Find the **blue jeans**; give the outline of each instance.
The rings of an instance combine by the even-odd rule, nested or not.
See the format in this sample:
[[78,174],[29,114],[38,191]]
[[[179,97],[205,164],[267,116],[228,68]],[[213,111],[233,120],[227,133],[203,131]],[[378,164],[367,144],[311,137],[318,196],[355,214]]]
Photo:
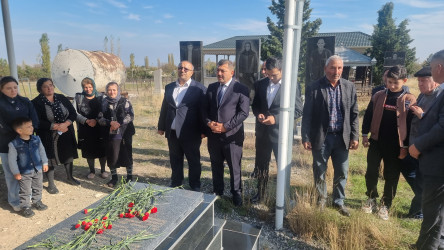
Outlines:
[[20,204],[19,193],[20,188],[19,183],[14,177],[9,167],[8,158],[8,154],[6,153],[0,153],[0,157],[2,162],[2,165],[5,176],[5,181],[7,186],[8,192],[8,202],[10,205],[15,207],[19,207]]
[[315,184],[320,200],[327,200],[327,190],[325,178],[325,174],[327,169],[327,163],[329,158],[331,157],[334,169],[333,192],[333,205],[339,206],[344,204],[345,194],[345,186],[347,181],[348,169],[349,166],[348,161],[348,155],[349,151],[344,142],[342,137],[342,133],[335,134],[333,133],[327,133],[327,135],[323,145],[320,150],[312,150],[313,160],[313,171]]

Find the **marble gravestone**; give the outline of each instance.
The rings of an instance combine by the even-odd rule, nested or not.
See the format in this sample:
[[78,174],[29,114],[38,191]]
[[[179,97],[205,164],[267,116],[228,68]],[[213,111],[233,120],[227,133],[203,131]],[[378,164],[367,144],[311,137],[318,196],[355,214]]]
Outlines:
[[[133,236],[146,229],[146,234],[151,234],[156,237],[129,245],[131,249],[151,249],[160,248],[165,245],[164,240],[169,241],[170,233],[177,229],[178,225],[196,209],[204,200],[206,194],[179,189],[175,189],[164,193],[163,192],[162,196],[156,199],[155,205],[158,209],[157,213],[151,214],[147,221],[143,221],[138,218],[121,218],[113,222],[113,229],[105,230],[104,233],[96,236],[97,241],[92,243],[91,248],[98,248],[112,244],[115,244],[125,238]],[[76,235],[83,233],[83,228],[75,229],[74,226],[80,220],[86,216],[82,210],[21,245],[16,249],[25,249],[29,246],[39,243],[52,236],[55,236],[57,240],[66,243],[74,239]],[[149,184],[141,183],[136,183],[135,188],[140,189],[146,188]],[[166,187],[151,185],[156,190],[166,189]],[[88,207],[92,208],[99,205],[103,199]]]
[[162,85],[162,69],[158,69],[154,71],[154,94],[163,94],[164,90],[163,86]]
[[194,72],[192,78],[193,79],[199,82],[203,83],[203,70],[203,59],[202,50],[203,42],[201,41],[180,41],[179,46],[180,44],[180,61],[184,61],[184,60],[188,61],[192,63],[194,67]]

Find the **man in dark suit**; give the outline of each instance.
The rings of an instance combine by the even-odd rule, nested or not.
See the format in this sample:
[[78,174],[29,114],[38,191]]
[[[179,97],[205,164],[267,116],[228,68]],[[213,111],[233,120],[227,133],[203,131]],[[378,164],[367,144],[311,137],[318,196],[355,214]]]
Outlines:
[[[253,114],[256,116],[256,147],[255,170],[256,171],[255,175],[258,180],[257,186],[258,190],[256,195],[250,200],[254,203],[259,202],[263,196],[266,189],[268,179],[269,165],[272,151],[277,162],[278,152],[279,126],[280,100],[280,91],[282,75],[282,61],[275,58],[269,58],[264,62],[267,77],[260,80],[255,83],[255,94],[252,105]],[[300,101],[296,101],[295,110],[295,118],[300,117],[302,112],[302,104]],[[300,100],[300,96],[298,95],[296,100]]]
[[422,199],[423,221],[421,227],[420,234],[416,243],[417,249],[444,249],[444,164],[443,160],[444,150],[444,95],[443,91],[444,87],[444,49],[433,55],[430,61],[431,73],[434,81],[440,84],[436,97],[427,110],[423,110],[418,107],[410,107],[416,114],[421,112],[419,126],[412,144],[409,148],[409,152],[411,156],[419,160],[419,169],[422,176],[422,182],[423,188]]
[[208,127],[208,149],[210,156],[213,179],[213,189],[215,194],[221,196],[224,190],[224,183],[223,179],[224,171],[224,161],[227,161],[230,171],[230,176],[231,192],[233,196],[233,202],[235,206],[242,206],[241,166],[242,150],[244,138],[244,132],[243,121],[248,117],[249,111],[249,91],[248,87],[238,82],[232,78],[234,74],[234,67],[232,62],[228,60],[220,60],[217,65],[217,75],[218,81],[209,85],[204,101],[203,110],[203,114],[204,120]]
[[162,104],[158,125],[158,133],[165,136],[168,142],[170,161],[172,171],[171,178],[171,186],[176,187],[182,185],[184,177],[183,169],[184,155],[186,156],[189,168],[189,184],[192,190],[196,191],[200,191],[200,177],[201,173],[200,152],[201,139],[204,135],[205,125],[202,121],[201,110],[202,103],[205,95],[206,89],[202,84],[191,79],[194,69],[193,65],[187,61],[182,61],[178,67],[178,81],[166,85],[164,98]]
[[345,186],[347,181],[348,169],[348,159],[349,149],[357,149],[358,145],[359,131],[358,105],[355,87],[353,83],[341,78],[343,67],[343,61],[339,56],[335,55],[328,58],[324,67],[325,77],[311,83],[306,87],[305,100],[302,122],[302,142],[305,149],[312,151],[313,161],[313,169],[315,185],[318,193],[318,204],[321,209],[325,206],[327,197],[327,190],[325,176],[327,165],[327,161],[331,156],[334,170],[333,189],[333,206],[337,208],[341,215],[350,216],[348,209],[344,206],[345,192]]

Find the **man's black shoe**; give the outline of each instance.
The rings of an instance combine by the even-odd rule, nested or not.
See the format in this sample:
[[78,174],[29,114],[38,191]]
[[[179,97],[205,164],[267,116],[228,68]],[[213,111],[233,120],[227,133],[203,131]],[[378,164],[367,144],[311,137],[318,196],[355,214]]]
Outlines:
[[334,205],[334,206],[338,211],[341,215],[345,216],[350,217],[350,213],[348,209],[343,205]]
[[233,196],[233,202],[234,206],[238,207],[242,206],[242,199],[241,195],[237,194],[236,194],[234,195]]

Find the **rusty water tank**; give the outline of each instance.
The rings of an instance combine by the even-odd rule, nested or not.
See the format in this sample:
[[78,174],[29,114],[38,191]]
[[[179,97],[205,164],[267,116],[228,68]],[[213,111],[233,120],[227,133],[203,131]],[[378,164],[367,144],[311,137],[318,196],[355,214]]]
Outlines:
[[68,49],[58,53],[53,61],[51,73],[54,83],[65,95],[73,97],[75,93],[82,92],[81,82],[85,77],[89,77],[95,80],[97,90],[100,92],[104,91],[107,83],[114,81],[120,84],[124,83],[126,79],[126,69],[121,59],[116,55],[100,51],[90,51],[82,50]]

